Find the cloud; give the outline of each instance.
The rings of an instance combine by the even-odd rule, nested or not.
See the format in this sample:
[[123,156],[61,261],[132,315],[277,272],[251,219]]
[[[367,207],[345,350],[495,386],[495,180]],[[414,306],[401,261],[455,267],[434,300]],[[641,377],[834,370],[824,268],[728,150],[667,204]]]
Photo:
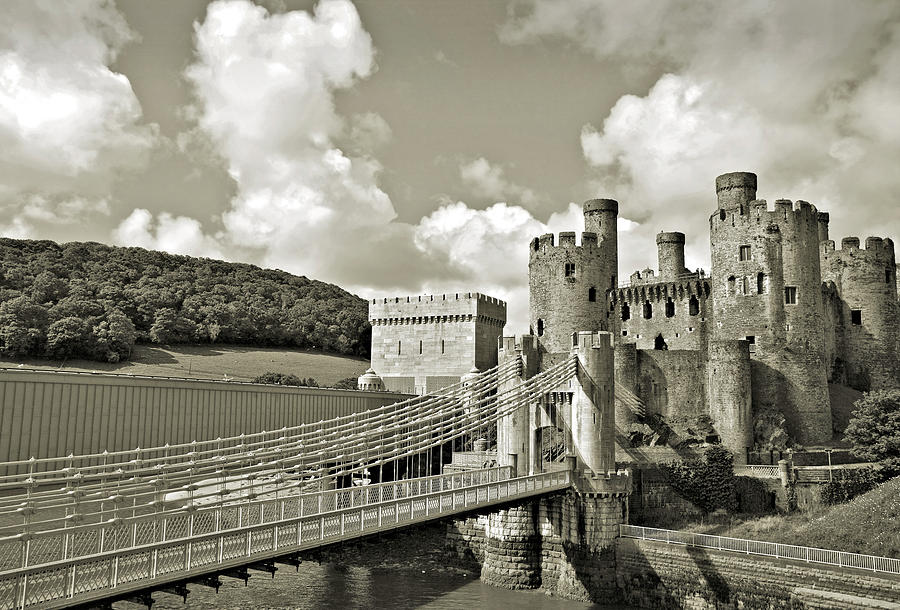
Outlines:
[[[714,176],[727,171],[753,171],[759,175],[760,198],[806,199],[831,213],[832,234],[862,233],[898,236],[900,221],[894,209],[900,197],[900,176],[897,172],[900,119],[894,109],[900,93],[900,6],[890,2],[867,2],[865,11],[845,2],[741,3],[565,0],[553,3],[532,1],[519,6],[501,30],[501,39],[515,45],[545,40],[564,40],[603,60],[614,60],[627,72],[664,72],[648,91],[622,96],[599,124],[585,124],[581,134],[582,149],[597,188],[618,193],[623,212],[642,223],[636,234],[625,239],[630,251],[639,248],[633,238],[640,238],[647,253],[643,262],[632,256],[634,264],[645,265],[652,261],[652,234],[660,230],[682,230],[688,234],[688,266],[708,265],[707,217],[715,209]],[[858,213],[864,202],[868,214]]]
[[540,197],[531,188],[523,187],[508,180],[505,176],[503,168],[492,164],[484,157],[480,157],[460,164],[460,176],[464,183],[471,191],[474,196],[494,202],[515,202],[527,206],[532,206],[540,201]]
[[162,213],[156,219],[148,210],[137,208],[115,229],[113,236],[115,243],[125,246],[132,246],[202,257],[221,259],[227,259],[216,240],[205,235],[199,222],[191,218]]
[[[87,0],[63,3],[24,0],[5,3],[3,9],[8,22],[17,24],[0,30],[0,182],[5,186],[0,193],[3,215],[0,221],[28,234],[34,232],[34,223],[65,217],[74,220],[65,207],[66,202],[94,199],[96,204],[82,205],[83,211],[109,212],[101,203],[120,172],[142,167],[157,138],[155,125],[142,124],[141,107],[126,77],[109,69],[121,47],[134,38],[126,22],[110,2]],[[54,202],[64,207],[52,210]]]

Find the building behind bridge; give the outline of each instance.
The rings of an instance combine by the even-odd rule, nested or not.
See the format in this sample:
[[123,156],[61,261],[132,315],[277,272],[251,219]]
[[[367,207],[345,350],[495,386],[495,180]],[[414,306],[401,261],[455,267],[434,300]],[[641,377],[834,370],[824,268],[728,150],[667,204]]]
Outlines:
[[[647,442],[661,432],[645,423],[651,415],[677,437],[687,435],[725,443],[740,460],[751,447],[769,450],[783,438],[809,446],[830,443],[833,433],[828,383],[841,383],[862,391],[900,386],[900,310],[893,241],[870,236],[862,249],[858,238],[844,238],[839,249],[829,237],[829,216],[805,201],[776,200],[772,206],[756,198],[757,176],[737,171],[717,177],[715,208],[709,219],[711,271],[685,269],[685,234],[665,231],[657,235],[659,270],[635,271],[626,282],[617,282],[617,201],[597,198],[584,203],[586,232],[539,236],[521,247],[529,247],[530,331],[545,359],[569,351],[579,331],[607,331],[615,337],[616,424],[619,442]],[[380,375],[387,390],[424,393],[459,380],[472,366],[482,371],[497,363],[497,342],[506,318],[504,302],[475,294],[377,299],[370,302],[373,341],[371,378]]]

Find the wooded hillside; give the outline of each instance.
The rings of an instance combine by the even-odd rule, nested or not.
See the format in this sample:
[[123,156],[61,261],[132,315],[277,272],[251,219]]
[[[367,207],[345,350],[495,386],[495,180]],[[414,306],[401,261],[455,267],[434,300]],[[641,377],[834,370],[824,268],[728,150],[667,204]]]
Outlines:
[[128,359],[135,341],[163,344],[212,343],[313,348],[339,353],[366,356],[369,349],[370,331],[366,301],[333,285],[251,265],[177,255],[137,248],[114,247],[92,242],[66,243],[0,238],[0,353],[8,357],[39,356],[58,358],[81,357],[110,362]]

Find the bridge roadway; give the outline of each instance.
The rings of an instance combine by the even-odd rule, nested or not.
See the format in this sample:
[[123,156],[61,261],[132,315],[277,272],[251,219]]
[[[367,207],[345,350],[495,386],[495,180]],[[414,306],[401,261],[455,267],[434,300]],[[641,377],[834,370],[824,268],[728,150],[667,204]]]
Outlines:
[[[499,467],[349,488],[272,497],[183,511],[133,517],[78,528],[78,534],[63,529],[19,535],[0,549],[0,609],[57,608],[118,599],[258,564],[270,563],[279,558],[296,563],[296,553],[342,541],[417,524],[476,509],[564,489],[572,485],[571,471],[563,470],[515,478],[511,467]],[[13,561],[20,567],[5,569]]]

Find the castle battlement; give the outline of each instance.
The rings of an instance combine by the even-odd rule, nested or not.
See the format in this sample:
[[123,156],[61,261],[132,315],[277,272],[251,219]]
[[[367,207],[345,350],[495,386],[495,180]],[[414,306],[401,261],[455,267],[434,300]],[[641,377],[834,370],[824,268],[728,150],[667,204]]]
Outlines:
[[417,324],[431,324],[469,322],[477,322],[502,328],[506,321],[506,303],[499,299],[476,292],[441,294],[384,298],[369,300],[369,319],[373,326]]
[[853,236],[842,238],[840,250],[836,248],[834,239],[823,241],[820,245],[821,254],[827,260],[835,256],[847,258],[852,257],[867,259],[874,263],[885,265],[893,264],[895,254],[893,241],[889,238],[884,238],[872,236],[866,238],[864,248],[860,246],[860,238]]
[[550,249],[583,248],[593,249],[598,247],[598,238],[597,233],[585,231],[581,235],[581,244],[576,241],[577,232],[560,232],[559,237],[558,246],[555,242],[555,235],[552,233],[547,233],[533,239],[531,243],[533,252],[543,252]]
[[620,287],[609,292],[607,299],[610,303],[625,302],[662,301],[668,298],[680,301],[693,297],[704,298],[708,297],[711,291],[709,279],[693,272],[690,276],[674,281],[669,280],[643,284],[634,284]]
[[386,304],[390,303],[399,304],[402,302],[409,303],[418,303],[440,301],[478,300],[489,304],[506,306],[506,302],[500,299],[479,293],[475,292],[468,292],[466,293],[453,293],[434,295],[406,296],[398,297],[386,297],[379,299],[373,299],[369,302],[373,305],[379,304]]

